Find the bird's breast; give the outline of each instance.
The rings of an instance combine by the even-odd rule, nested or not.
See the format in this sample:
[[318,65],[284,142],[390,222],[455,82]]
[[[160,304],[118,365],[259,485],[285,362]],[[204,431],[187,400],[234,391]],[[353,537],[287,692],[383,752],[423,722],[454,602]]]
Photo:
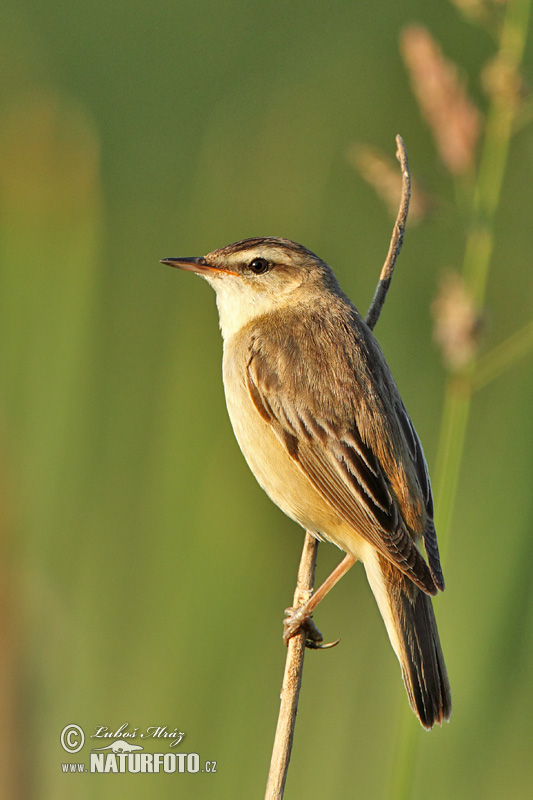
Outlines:
[[250,396],[246,379],[246,353],[239,353],[239,349],[224,345],[223,377],[227,408],[237,442],[252,472],[260,485],[284,513],[308,530],[322,535],[346,551],[361,558],[361,553],[357,554],[353,552],[356,547],[355,538],[359,539],[353,530],[348,530],[346,523],[314,487],[297,462],[292,458],[276,435],[272,427],[259,413]]

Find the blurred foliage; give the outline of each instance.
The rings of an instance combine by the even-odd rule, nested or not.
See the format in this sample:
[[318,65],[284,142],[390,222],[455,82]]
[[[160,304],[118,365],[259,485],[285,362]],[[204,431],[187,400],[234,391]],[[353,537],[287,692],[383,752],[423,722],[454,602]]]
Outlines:
[[[431,468],[435,461],[445,377],[431,334],[430,307],[444,271],[461,267],[467,234],[454,180],[443,167],[410,88],[398,45],[401,31],[414,21],[427,27],[460,71],[480,112],[488,110],[481,73],[495,52],[491,33],[469,22],[456,7],[417,0],[349,3],[183,2],[61,4],[6,0],[0,37],[0,439],[1,518],[0,733],[6,768],[0,780],[0,795],[18,800],[165,797],[224,798],[261,796],[267,774],[284,659],[280,622],[294,585],[303,534],[261,493],[238,451],[226,416],[220,374],[221,345],[213,296],[203,282],[158,265],[161,257],[201,254],[245,236],[282,235],[302,242],[333,265],[345,290],[365,312],[388,246],[391,222],[381,202],[355,172],[347,155],[357,140],[392,154],[397,131],[406,141],[413,175],[434,198],[429,216],[408,231],[394,283],[376,331],[421,436]],[[473,396],[445,566],[447,591],[435,604],[455,702],[451,723],[427,735],[408,711],[399,669],[362,571],[356,567],[322,605],[316,621],[329,639],[343,636],[339,649],[308,655],[286,797],[385,798],[404,734],[413,745],[412,798],[526,798],[532,782],[530,717],[533,711],[532,519],[531,480],[533,373],[528,355]],[[494,228],[494,245],[485,301],[483,351],[488,351],[531,321],[533,304],[531,204],[533,134],[525,124],[513,139]],[[184,750],[218,762],[217,775],[63,775],[60,732],[69,723],[117,728],[125,722],[134,726],[166,725],[186,732]],[[325,576],[341,554],[321,545],[318,576]],[[533,56],[529,40],[522,73],[532,76]]]

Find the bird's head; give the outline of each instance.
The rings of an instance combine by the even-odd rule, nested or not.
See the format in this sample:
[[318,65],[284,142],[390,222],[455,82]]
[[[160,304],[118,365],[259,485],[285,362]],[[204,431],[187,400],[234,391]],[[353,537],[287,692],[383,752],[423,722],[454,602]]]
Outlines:
[[312,299],[314,294],[326,292],[340,293],[340,289],[331,268],[314,254],[301,245],[286,239],[269,237],[246,239],[214,251],[202,257],[186,258],[165,258],[161,263],[197,273],[206,279],[216,291],[222,333],[225,338],[231,336],[254,318]]

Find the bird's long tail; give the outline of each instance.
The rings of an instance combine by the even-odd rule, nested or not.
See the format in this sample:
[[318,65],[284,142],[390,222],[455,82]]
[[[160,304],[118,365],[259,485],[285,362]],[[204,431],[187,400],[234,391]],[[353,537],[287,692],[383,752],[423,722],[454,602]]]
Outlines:
[[410,704],[424,728],[429,729],[435,724],[449,719],[451,712],[451,697],[449,683],[430,597],[422,591],[396,567],[375,551],[373,556],[364,562],[368,579],[382,615],[393,647],[400,662],[402,673]]

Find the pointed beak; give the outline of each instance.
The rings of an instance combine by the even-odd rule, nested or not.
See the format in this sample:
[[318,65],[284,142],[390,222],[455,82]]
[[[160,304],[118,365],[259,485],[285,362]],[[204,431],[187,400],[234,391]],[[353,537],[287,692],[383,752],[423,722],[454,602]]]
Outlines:
[[238,273],[216,266],[207,263],[204,257],[173,257],[163,259],[159,262],[172,267],[194,272],[201,275],[211,275],[221,273],[223,274],[238,275]]

